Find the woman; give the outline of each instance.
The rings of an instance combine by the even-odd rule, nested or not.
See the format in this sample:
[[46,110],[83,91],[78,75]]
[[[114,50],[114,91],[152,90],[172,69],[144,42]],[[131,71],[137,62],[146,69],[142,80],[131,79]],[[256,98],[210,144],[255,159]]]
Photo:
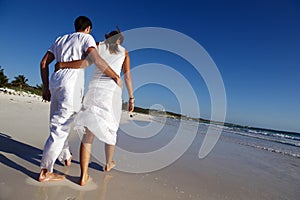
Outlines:
[[[96,67],[95,68],[94,74],[83,102],[83,107],[74,120],[75,128],[82,133],[84,133],[80,148],[80,160],[81,172],[80,185],[85,185],[88,180],[88,166],[90,159],[90,153],[92,149],[92,144],[95,135],[101,141],[105,142],[105,148],[106,162],[105,171],[109,171],[117,164],[113,161],[114,149],[116,142],[116,133],[118,129],[121,115],[122,102],[121,100],[122,90],[115,82]],[[123,71],[125,82],[129,97],[128,111],[131,112],[134,110],[134,100],[131,75],[130,70],[130,59],[127,50],[121,46],[124,38],[119,29],[116,31],[112,31],[108,34],[105,35],[106,40],[97,44],[99,54],[116,73],[119,74]],[[86,60],[78,60],[80,61],[64,62],[58,63],[58,68],[79,68],[86,67],[91,64]]]

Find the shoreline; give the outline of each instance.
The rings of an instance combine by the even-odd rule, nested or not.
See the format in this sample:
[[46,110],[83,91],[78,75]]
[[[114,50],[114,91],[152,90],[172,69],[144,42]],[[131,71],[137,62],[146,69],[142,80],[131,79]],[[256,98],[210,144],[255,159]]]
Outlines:
[[[228,122],[224,122],[212,121],[207,119],[199,118],[188,117],[188,116],[168,111],[163,112],[156,110],[152,110],[139,107],[135,108],[140,111],[136,112],[134,112],[141,115],[145,115],[152,116],[148,113],[152,113],[152,114],[156,113],[156,115],[152,115],[154,116],[163,117],[171,119],[175,119],[182,120],[191,121],[218,126],[222,126],[228,128],[233,128],[248,129],[254,131],[258,131],[275,132],[285,134],[295,134],[300,136],[300,132],[296,131],[279,130],[270,128],[265,128],[257,127],[246,125],[242,125]],[[42,97],[41,96],[24,91],[18,91],[8,88],[0,88],[0,94],[3,94],[15,96],[32,97],[37,98],[37,99],[42,101]]]

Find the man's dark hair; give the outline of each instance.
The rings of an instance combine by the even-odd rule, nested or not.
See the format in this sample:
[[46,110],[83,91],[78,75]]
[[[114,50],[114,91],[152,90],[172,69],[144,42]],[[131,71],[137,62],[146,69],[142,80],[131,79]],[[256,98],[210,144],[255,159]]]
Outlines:
[[87,17],[83,16],[78,16],[80,17],[77,17],[74,23],[75,29],[77,31],[81,31],[85,30],[88,26],[90,26],[92,30],[92,24],[91,20]]

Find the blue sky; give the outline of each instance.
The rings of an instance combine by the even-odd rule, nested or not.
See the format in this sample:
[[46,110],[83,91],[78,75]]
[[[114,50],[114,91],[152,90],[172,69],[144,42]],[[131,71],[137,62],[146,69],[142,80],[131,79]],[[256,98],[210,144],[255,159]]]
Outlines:
[[[116,24],[124,31],[144,27],[163,27],[183,33],[199,43],[213,59],[219,70],[225,86],[227,99],[227,112],[226,121],[238,124],[283,130],[300,132],[300,31],[300,2],[295,0],[261,1],[256,0],[242,1],[144,1],[80,1],[76,0],[60,1],[26,1],[0,0],[0,21],[1,25],[0,50],[0,64],[11,81],[16,75],[23,74],[28,78],[31,85],[40,84],[39,63],[46,50],[59,35],[73,32],[73,20],[80,15],[85,15],[91,18],[94,26],[92,34],[97,41],[103,40],[103,35],[113,29]],[[201,116],[195,116],[192,106],[186,115],[197,117],[210,118],[210,95],[202,78],[187,61],[171,53],[152,49],[146,49],[141,51],[130,52],[132,68],[148,63],[160,63],[170,66],[182,74],[190,82],[198,97]],[[167,111],[180,112],[179,102],[169,89],[156,84],[149,84],[135,90],[136,105],[147,108],[160,103]],[[137,79],[142,77],[132,77]]]

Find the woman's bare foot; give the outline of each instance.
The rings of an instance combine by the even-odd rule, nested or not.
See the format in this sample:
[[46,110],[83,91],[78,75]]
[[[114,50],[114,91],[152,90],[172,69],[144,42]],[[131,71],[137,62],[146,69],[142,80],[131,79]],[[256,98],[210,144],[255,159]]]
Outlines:
[[80,186],[82,186],[86,185],[86,184],[89,180],[90,179],[89,175],[84,175],[86,176],[81,176],[80,180],[80,184],[79,182]]
[[105,166],[105,171],[108,172],[116,166],[116,165],[115,161],[112,161]]
[[38,181],[41,182],[49,182],[60,181],[65,179],[65,176],[64,175],[60,175],[52,172],[48,172],[48,170],[44,169],[42,169],[39,176]]

